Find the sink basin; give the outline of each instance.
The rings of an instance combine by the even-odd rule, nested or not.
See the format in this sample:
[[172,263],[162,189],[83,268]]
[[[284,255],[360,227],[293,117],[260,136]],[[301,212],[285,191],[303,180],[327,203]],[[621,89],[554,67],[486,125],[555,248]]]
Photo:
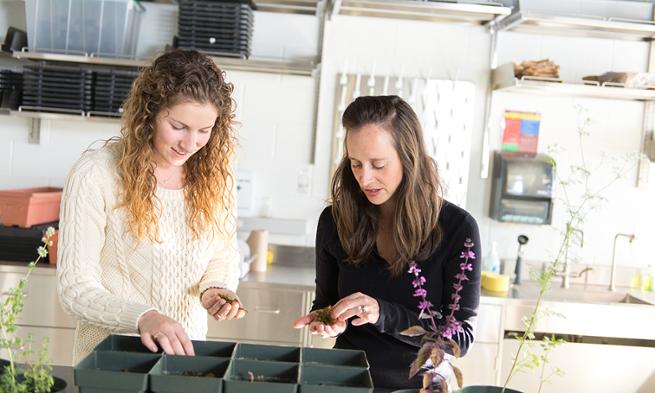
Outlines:
[[[552,288],[545,294],[544,300],[550,301],[603,304],[652,304],[624,291],[609,291],[607,288],[598,286],[572,286],[567,289],[558,287]],[[509,297],[528,300],[537,298],[538,293],[538,289],[535,283],[525,283],[519,286],[510,289]]]

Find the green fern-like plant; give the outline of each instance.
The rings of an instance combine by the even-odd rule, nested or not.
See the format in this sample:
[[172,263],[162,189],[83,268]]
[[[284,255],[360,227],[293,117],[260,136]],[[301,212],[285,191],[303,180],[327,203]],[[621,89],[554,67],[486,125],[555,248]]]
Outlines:
[[0,310],[0,349],[4,350],[8,357],[8,364],[4,366],[4,370],[0,370],[0,391],[4,393],[49,393],[54,384],[54,379],[52,375],[52,367],[48,357],[48,342],[47,338],[43,340],[41,347],[36,355],[31,336],[24,340],[16,335],[17,329],[16,322],[24,307],[25,287],[27,280],[39,261],[47,256],[47,246],[52,244],[51,238],[54,234],[54,228],[48,227],[42,239],[42,245],[37,248],[38,255],[36,259],[29,263],[27,272],[24,277],[20,279],[16,287],[9,290],[8,295],[2,304]]
[[[540,341],[536,340],[535,330],[538,320],[549,313],[542,308],[543,299],[550,289],[551,280],[561,269],[564,264],[572,259],[569,254],[570,249],[578,243],[576,236],[581,230],[589,213],[603,205],[606,201],[603,195],[605,191],[618,181],[621,177],[635,163],[635,157],[629,156],[612,166],[614,175],[604,180],[600,186],[592,187],[591,176],[601,167],[607,164],[604,156],[597,168],[592,168],[586,158],[584,147],[584,138],[589,136],[588,128],[591,124],[591,119],[587,116],[585,107],[577,106],[578,120],[577,130],[579,155],[580,164],[570,165],[570,174],[568,178],[558,180],[562,197],[560,201],[565,212],[566,222],[561,234],[560,241],[554,257],[542,270],[538,272],[532,279],[536,281],[539,289],[535,304],[530,313],[523,318],[524,331],[514,336],[519,345],[514,355],[510,369],[503,386],[501,393],[505,392],[512,378],[520,371],[531,369],[540,369],[540,376],[539,393],[551,377],[563,375],[563,371],[550,365],[549,357],[553,349],[565,342],[561,339],[557,339],[553,336],[544,336]],[[535,353],[534,348],[538,345],[540,349],[540,354]]]

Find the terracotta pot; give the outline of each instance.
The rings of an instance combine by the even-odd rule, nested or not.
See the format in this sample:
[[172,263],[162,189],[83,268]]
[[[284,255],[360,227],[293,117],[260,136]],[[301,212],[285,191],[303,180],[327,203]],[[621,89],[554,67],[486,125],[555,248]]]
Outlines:
[[0,191],[0,224],[7,226],[18,226],[23,228],[27,228],[33,225],[41,224],[55,221],[59,219],[59,214],[62,189],[50,187],[22,189]]
[[48,245],[47,247],[49,263],[51,265],[56,265],[57,261],[58,239],[58,230],[55,230],[55,231],[53,235],[50,239],[52,243],[52,245]]

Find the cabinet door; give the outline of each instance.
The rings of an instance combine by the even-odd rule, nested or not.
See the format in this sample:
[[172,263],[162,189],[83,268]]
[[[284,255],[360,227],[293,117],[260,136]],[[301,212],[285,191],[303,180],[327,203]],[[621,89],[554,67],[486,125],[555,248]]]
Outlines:
[[496,385],[498,377],[500,356],[498,352],[500,348],[500,344],[484,343],[475,342],[470,350],[463,358],[453,360],[453,364],[462,370],[464,382],[465,386],[472,385]]
[[[49,342],[48,346],[49,350],[48,353],[53,365],[71,366],[73,361],[73,355],[74,329],[64,328],[39,327],[29,326],[20,326],[19,324],[17,331],[18,336],[25,340],[31,335],[33,343],[33,350],[38,353],[41,348],[42,341],[44,337],[48,337]],[[4,349],[0,353],[0,358],[8,358]]]
[[[38,274],[38,271],[34,271],[26,282],[24,302],[24,308],[19,319],[19,324],[26,325],[56,327],[75,328],[76,324],[75,319],[64,311],[60,305],[56,289],[56,277],[51,274]],[[8,295],[9,291],[17,286],[20,279],[25,277],[23,273],[4,272],[0,274],[0,291],[3,299]]]
[[[542,388],[541,393],[575,392],[580,393],[610,393],[625,392],[646,393],[655,392],[655,348],[645,347],[599,344],[571,343],[565,343],[553,349],[549,361],[552,366],[563,370],[564,376],[553,376]],[[510,387],[526,392],[537,392],[539,387],[540,373],[539,368],[518,373],[513,377]],[[509,370],[513,356],[518,346],[518,340],[504,339],[503,350],[502,377],[506,376]],[[540,355],[538,348],[534,353]]]
[[248,313],[243,319],[230,321],[216,321],[210,317],[207,337],[211,339],[227,339],[235,341],[247,341],[269,343],[283,343],[297,345],[303,344],[303,329],[293,329],[291,323],[304,313],[309,295],[306,291],[282,288],[261,287],[257,288],[245,288],[241,287],[238,291],[238,295]]

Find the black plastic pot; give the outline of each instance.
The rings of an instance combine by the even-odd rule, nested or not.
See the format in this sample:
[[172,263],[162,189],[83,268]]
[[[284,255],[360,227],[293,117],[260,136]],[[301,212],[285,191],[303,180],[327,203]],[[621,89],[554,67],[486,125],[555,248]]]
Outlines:
[[196,393],[216,393],[221,392],[223,380],[230,361],[230,359],[226,358],[199,356],[172,356],[164,355],[155,365],[150,372],[150,389],[152,392],[181,393],[193,392]]
[[[54,380],[54,384],[52,387],[50,391],[50,393],[64,393],[66,389],[67,385],[66,381],[63,380],[57,377],[52,376]],[[0,375],[4,372],[5,366],[9,365],[9,361],[8,361],[4,359],[0,359]],[[19,374],[16,378],[20,380],[23,376]]]
[[262,392],[273,393],[297,393],[298,369],[298,363],[264,361],[244,360],[233,359],[228,371],[227,377],[224,382],[223,393],[258,393]]
[[265,361],[269,361],[292,362],[296,363],[300,362],[300,348],[288,346],[281,346],[250,344],[238,344],[236,348],[235,358],[240,359],[245,359]]
[[366,368],[370,368],[364,351],[339,349],[303,348],[301,353],[302,365],[312,364],[323,365],[344,366]]
[[302,365],[300,372],[300,393],[369,393],[373,391],[373,384],[368,369],[352,367],[344,367],[309,365]]
[[156,354],[149,354],[130,352],[94,351],[77,365],[74,370],[75,383],[79,388],[80,393],[114,393],[118,391],[125,393],[131,392],[136,393],[146,392],[148,388],[148,373],[159,360],[161,356]]

